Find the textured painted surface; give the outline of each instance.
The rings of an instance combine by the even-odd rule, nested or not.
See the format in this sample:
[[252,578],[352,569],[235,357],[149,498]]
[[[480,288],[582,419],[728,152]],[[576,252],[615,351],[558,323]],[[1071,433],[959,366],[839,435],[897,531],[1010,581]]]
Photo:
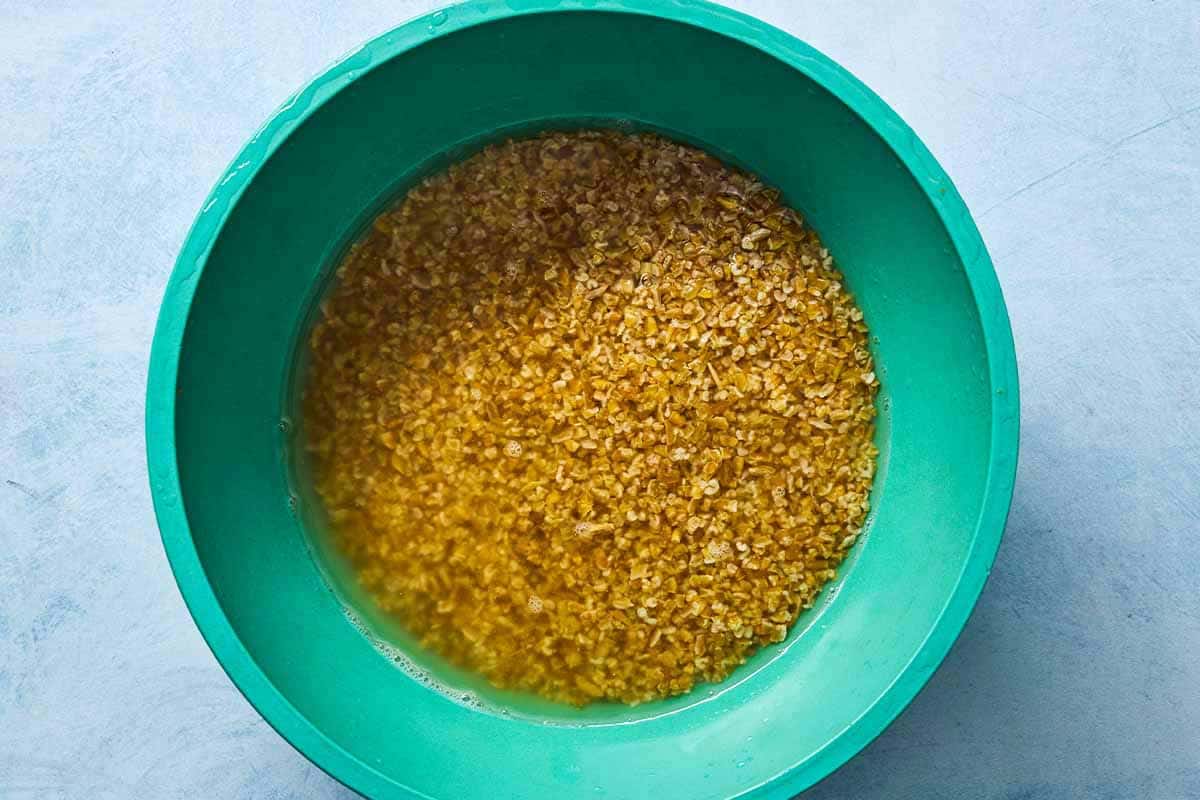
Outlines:
[[[1195,409],[1200,390],[1200,10],[1194,0],[983,4],[940,0],[897,11],[891,2],[731,2],[810,41],[870,84],[913,126],[950,174],[976,215],[1005,289],[1022,368],[1023,448],[1014,508],[993,576],[966,631],[926,690],[882,737],[805,798],[1200,798],[1200,483],[1200,414]],[[341,52],[435,3],[409,2],[166,4],[110,1],[0,6],[0,307],[0,798],[295,798],[351,796],[281,741],[231,686],[192,626],[162,556],[144,474],[142,415],[146,361],[157,305],[175,254],[208,189],[240,146],[287,95]]]

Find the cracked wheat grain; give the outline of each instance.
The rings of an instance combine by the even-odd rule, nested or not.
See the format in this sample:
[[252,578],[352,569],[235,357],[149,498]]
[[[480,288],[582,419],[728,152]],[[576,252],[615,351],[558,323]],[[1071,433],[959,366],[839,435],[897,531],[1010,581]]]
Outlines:
[[863,319],[817,236],[768,187],[701,152],[655,136],[582,132],[547,135],[490,147],[413,188],[346,256],[311,336],[311,368],[303,405],[317,491],[329,512],[335,540],[374,599],[432,650],[496,683],[578,705],[603,698],[633,703],[686,692],[698,681],[720,681],[763,644],[778,642],[834,572],[864,521],[877,452],[872,443],[876,382]]

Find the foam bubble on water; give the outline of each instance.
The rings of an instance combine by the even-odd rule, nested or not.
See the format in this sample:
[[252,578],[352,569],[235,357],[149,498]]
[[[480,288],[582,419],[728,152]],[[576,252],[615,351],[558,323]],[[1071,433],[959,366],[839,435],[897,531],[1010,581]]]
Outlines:
[[473,692],[449,686],[435,677],[427,670],[416,663],[406,654],[396,646],[381,639],[355,612],[348,608],[343,608],[344,615],[353,628],[359,633],[382,655],[394,664],[411,679],[457,704],[473,710],[482,711],[500,711],[492,708]]
[[[416,662],[397,646],[384,640],[350,607],[342,605],[343,614],[351,626],[359,633],[384,657],[417,683],[441,695],[448,700],[467,709],[508,718],[516,718],[549,726],[576,729],[588,728],[597,723],[585,721],[527,716],[525,712],[508,708],[483,697],[472,691],[446,684]],[[599,723],[603,725],[615,724],[620,725],[639,724],[644,720],[637,719],[629,721]],[[710,698],[716,694],[716,690],[710,687],[705,695]]]

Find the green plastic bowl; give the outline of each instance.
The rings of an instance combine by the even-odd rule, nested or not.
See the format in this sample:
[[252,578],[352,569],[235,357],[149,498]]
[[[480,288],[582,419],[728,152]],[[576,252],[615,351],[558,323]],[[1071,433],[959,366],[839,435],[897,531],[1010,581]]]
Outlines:
[[[202,208],[168,284],[153,346],[147,404],[148,459],[154,500],[168,557],[195,622],[235,684],[280,733],[333,776],[368,796],[395,798],[787,798],[825,776],[878,735],[925,683],[964,624],[991,567],[1010,502],[1017,453],[1018,407],[1015,355],[1002,296],[978,231],[949,180],[910,129],[872,93],[824,56],[777,29],[720,7],[697,2],[513,0],[464,4],[412,21],[352,52],[287,102],[240,153]],[[803,212],[838,260],[870,323],[882,385],[878,434],[881,456],[868,531],[817,608],[803,615],[785,643],[765,649],[727,681],[680,698],[636,707],[549,708],[478,689],[485,708],[445,695],[403,670],[352,619],[312,548],[290,484],[295,364],[308,316],[337,257],[374,214],[416,178],[493,140],[543,129],[600,125],[656,130],[702,147],[760,175]]]

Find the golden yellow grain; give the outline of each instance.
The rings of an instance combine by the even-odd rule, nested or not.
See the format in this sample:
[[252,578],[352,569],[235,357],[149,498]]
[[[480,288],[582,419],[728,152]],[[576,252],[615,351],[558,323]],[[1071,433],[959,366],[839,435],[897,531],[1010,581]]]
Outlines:
[[817,236],[769,188],[703,153],[655,136],[581,132],[550,134],[488,148],[413,188],[346,256],[311,338],[312,367],[305,393],[305,418],[316,483],[340,543],[369,593],[432,649],[496,683],[579,705],[600,698],[634,703],[689,691],[697,681],[720,681],[762,644],[777,642],[834,572],[863,523],[874,469],[873,400],[878,387],[863,319]]

